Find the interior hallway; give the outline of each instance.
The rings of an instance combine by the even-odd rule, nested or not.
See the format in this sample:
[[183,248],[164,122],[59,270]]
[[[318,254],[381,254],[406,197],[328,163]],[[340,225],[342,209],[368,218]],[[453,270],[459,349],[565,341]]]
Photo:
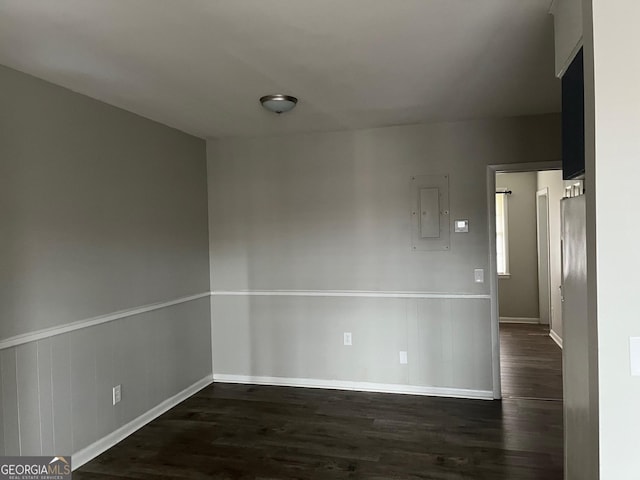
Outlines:
[[297,388],[224,384],[216,383],[182,403],[74,473],[75,480],[138,479],[344,479],[415,479],[560,480],[563,476],[563,450],[561,352],[542,326],[501,325],[501,338],[504,400],[488,401]]
[[563,390],[562,377],[562,351],[549,336],[549,326],[533,324],[503,324],[500,327],[501,365],[502,391],[504,398],[523,398],[562,401]]

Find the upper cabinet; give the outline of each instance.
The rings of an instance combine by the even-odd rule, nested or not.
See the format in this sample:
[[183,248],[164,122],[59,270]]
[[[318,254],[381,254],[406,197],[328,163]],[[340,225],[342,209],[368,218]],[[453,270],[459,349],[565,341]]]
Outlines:
[[550,10],[554,18],[555,44],[555,70],[558,77],[562,76],[575,56],[581,48],[583,39],[582,6],[582,0],[554,0]]

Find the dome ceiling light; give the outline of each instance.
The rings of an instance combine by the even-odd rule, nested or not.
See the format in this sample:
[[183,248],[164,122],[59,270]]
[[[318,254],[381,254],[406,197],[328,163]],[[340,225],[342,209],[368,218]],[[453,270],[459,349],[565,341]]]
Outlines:
[[289,95],[277,94],[273,94],[271,95],[267,95],[260,98],[260,102],[264,108],[272,112],[279,114],[290,111],[297,105],[298,99],[295,97]]

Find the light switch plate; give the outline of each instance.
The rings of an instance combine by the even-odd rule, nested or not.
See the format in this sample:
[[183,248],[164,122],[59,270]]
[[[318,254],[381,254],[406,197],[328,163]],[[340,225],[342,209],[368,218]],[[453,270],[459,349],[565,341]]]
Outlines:
[[630,337],[630,368],[632,376],[640,376],[640,337]]
[[475,269],[474,272],[474,278],[476,283],[484,283],[484,270],[482,269]]
[[350,332],[344,332],[344,345],[347,346],[351,346],[352,344],[352,333]]
[[468,233],[469,231],[469,221],[467,220],[455,220],[454,223],[454,232],[457,233]]

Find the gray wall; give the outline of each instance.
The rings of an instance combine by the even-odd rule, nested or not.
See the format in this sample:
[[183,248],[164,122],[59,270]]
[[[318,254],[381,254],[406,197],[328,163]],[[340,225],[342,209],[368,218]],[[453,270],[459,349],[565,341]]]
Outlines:
[[513,192],[508,196],[509,264],[510,278],[499,278],[499,311],[500,317],[539,319],[538,284],[536,203],[537,177],[537,172],[496,174],[496,188],[507,188]]
[[[0,346],[29,333],[119,311],[209,291],[205,142],[177,131],[15,71],[0,67],[0,217],[2,221],[0,240]],[[83,448],[211,373],[209,298],[204,298],[0,350],[1,417],[0,454],[70,454]],[[122,403],[111,407],[111,387],[122,383]]]
[[201,292],[208,289],[207,221],[205,143],[201,140],[116,108],[6,68],[0,67],[0,213],[3,233],[0,238],[0,339],[85,318]]
[[[213,300],[214,364],[215,374],[304,378],[486,390],[492,389],[489,284],[475,284],[473,268],[488,269],[486,166],[490,164],[556,160],[560,157],[559,119],[558,115],[396,127],[369,130],[212,141],[208,143],[210,242]],[[411,214],[410,175],[450,174],[450,218],[471,220],[469,234],[452,234],[450,252],[411,252]],[[379,298],[382,292],[427,292],[434,298]],[[371,291],[371,297],[336,297],[336,292],[347,295],[354,291]],[[342,346],[342,332],[353,332],[353,347]],[[408,350],[409,365],[399,365],[398,351]],[[319,297],[295,296],[289,292],[302,290]],[[247,291],[264,291],[261,296],[245,295]],[[464,293],[481,296],[475,299],[463,298]]]

